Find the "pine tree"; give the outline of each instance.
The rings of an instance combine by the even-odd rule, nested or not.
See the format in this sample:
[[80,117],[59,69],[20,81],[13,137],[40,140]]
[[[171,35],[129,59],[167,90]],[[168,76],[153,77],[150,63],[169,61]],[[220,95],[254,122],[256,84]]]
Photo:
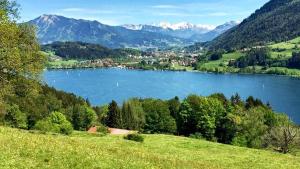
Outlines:
[[119,128],[123,128],[123,123],[122,114],[118,106],[116,101],[113,100],[110,104],[109,107],[108,117],[107,124],[110,127]]

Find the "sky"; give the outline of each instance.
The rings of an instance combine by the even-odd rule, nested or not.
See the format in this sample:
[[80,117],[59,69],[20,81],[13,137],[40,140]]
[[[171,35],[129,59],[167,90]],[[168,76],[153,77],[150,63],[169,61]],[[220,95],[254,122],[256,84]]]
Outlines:
[[187,22],[195,24],[210,25],[216,26],[229,21],[241,21],[247,17],[257,9],[270,0],[187,0],[17,0],[21,7],[20,16],[21,14],[21,21],[29,21],[43,14],[54,14],[79,19],[96,20],[105,24],[111,25],[134,24],[156,24],[162,22],[168,22],[172,23]]

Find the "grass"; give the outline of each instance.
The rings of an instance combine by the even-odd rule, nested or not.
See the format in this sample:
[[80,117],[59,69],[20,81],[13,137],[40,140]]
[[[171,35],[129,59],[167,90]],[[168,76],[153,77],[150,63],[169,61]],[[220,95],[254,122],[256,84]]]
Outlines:
[[[258,66],[255,66],[255,70],[253,70],[253,66],[242,69],[231,67],[228,66],[230,60],[235,60],[239,58],[245,54],[245,53],[239,51],[235,51],[235,52],[225,54],[224,53],[222,58],[218,60],[214,61],[210,61],[201,65],[199,69],[200,71],[204,71],[222,73],[228,72],[233,73],[250,73],[271,74],[275,74],[291,76],[296,77],[300,77],[300,70],[296,69],[291,69],[283,67],[274,67],[268,68],[265,70]],[[291,58],[293,52],[300,52],[300,37],[299,37],[292,40],[284,42],[273,44],[268,45],[268,46],[271,50],[271,58],[273,59],[282,60],[286,60]]]
[[77,65],[79,61],[75,60],[63,60],[59,61],[56,61],[48,62],[47,67],[50,68],[72,68],[72,67]]
[[130,169],[151,168],[194,168],[223,169],[253,168],[261,169],[300,168],[300,157],[289,155],[285,155],[269,151],[249,149],[214,143],[188,138],[164,135],[143,135],[145,138],[145,143],[139,143],[126,140],[121,136],[95,136],[79,132],[71,136],[53,135],[46,135],[8,128],[0,127],[0,168],[6,169],[11,168],[53,168],[57,169],[62,168],[82,169],[83,168],[126,168]]

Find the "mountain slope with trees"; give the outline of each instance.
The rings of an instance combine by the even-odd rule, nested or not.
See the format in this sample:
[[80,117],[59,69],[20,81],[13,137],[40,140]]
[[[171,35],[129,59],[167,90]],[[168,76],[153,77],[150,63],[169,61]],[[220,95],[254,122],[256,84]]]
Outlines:
[[271,0],[245,20],[240,24],[207,44],[207,46],[213,49],[223,48],[224,49],[238,49],[248,47],[257,46],[261,46],[271,42],[277,42],[286,41],[295,38],[300,35],[300,11],[299,13],[300,5],[300,0]]
[[42,50],[46,52],[52,52],[56,55],[64,59],[74,59],[89,60],[96,59],[109,58],[107,57],[114,58],[123,57],[123,58],[131,56],[139,56],[143,53],[139,50],[126,48],[118,49],[111,49],[97,44],[93,44],[81,42],[53,42],[55,43],[44,45],[42,46]]
[[186,41],[183,39],[157,33],[153,32],[143,31],[130,30],[120,26],[112,26],[106,25],[96,21],[80,20],[54,15],[44,15],[28,22],[34,25],[38,28],[37,34],[39,41],[43,44],[47,44],[52,43],[56,41],[79,41],[83,42],[99,44],[107,47],[114,48],[125,48],[129,47],[134,48],[163,48],[171,46],[180,46],[186,44]]

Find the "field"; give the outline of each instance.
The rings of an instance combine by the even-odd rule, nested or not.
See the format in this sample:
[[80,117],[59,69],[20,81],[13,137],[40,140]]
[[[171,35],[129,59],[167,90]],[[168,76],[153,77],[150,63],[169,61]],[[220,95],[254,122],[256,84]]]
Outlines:
[[47,67],[50,68],[58,69],[61,68],[71,68],[77,65],[79,61],[75,60],[67,60],[65,61],[61,60],[59,61],[54,61],[48,62]]
[[277,169],[287,169],[300,168],[300,158],[292,155],[285,155],[269,151],[249,149],[220,144],[199,140],[174,136],[160,135],[144,135],[145,139],[145,143],[138,143],[125,140],[120,136],[100,136],[77,132],[71,136],[54,135],[48,134],[48,135],[8,128],[0,127],[0,168],[6,169],[11,168],[70,168],[74,169],[93,168],[126,168],[130,169],[151,168],[199,168],[218,169],[253,168],[262,169],[266,168]]
[[[254,73],[271,74],[286,75],[296,77],[300,77],[300,70],[298,69],[291,69],[283,67],[271,67],[263,70],[261,66],[254,66],[256,67],[251,66],[243,69],[240,69],[228,66],[230,60],[235,60],[239,58],[244,55],[246,54],[244,53],[239,51],[235,51],[235,52],[223,54],[223,56],[221,59],[214,61],[210,61],[200,66],[199,70],[204,71],[214,72],[221,73],[227,72],[234,73]],[[271,58],[273,59],[282,60],[286,60],[292,57],[292,53],[295,52],[299,52],[300,50],[300,37],[299,37],[292,40],[284,42],[272,44],[268,45],[268,46],[271,50]]]

